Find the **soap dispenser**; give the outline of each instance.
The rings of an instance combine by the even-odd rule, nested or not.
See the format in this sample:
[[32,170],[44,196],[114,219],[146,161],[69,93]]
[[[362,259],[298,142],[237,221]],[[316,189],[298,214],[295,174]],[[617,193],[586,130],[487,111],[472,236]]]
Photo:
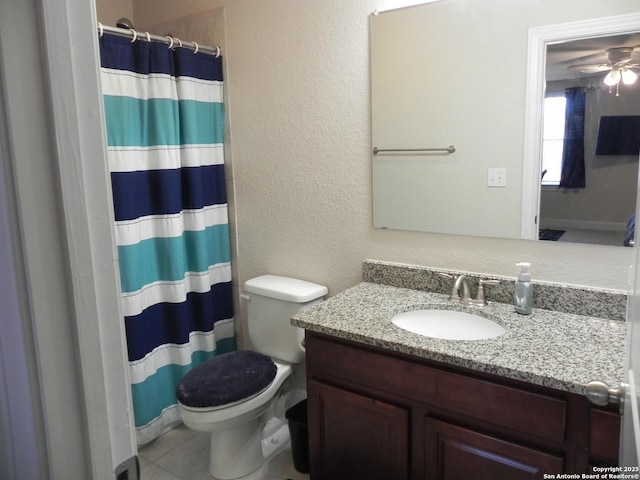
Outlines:
[[514,297],[514,305],[516,313],[527,315],[531,313],[533,300],[533,287],[531,281],[530,263],[526,262],[516,263],[516,265],[519,269],[518,277],[515,284]]

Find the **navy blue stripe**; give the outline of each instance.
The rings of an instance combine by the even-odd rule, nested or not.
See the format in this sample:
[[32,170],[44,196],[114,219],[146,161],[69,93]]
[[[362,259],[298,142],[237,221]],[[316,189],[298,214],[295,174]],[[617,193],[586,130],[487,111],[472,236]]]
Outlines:
[[153,73],[162,73],[174,76],[187,76],[201,79],[222,81],[222,56],[218,57],[204,53],[198,53],[194,55],[193,51],[185,48],[177,48],[170,50],[164,43],[141,40],[131,43],[130,39],[116,35],[105,33],[100,40],[100,63],[102,67],[135,72],[146,75]]
[[194,54],[192,50],[182,48],[168,49],[168,45],[158,42],[148,42],[142,39],[132,43],[130,39],[112,34],[105,33],[100,40],[100,46],[101,66],[106,68],[131,71],[142,74],[159,73],[168,74],[174,76],[188,76],[204,80],[223,81],[222,57],[203,53]]
[[226,204],[226,189],[224,171],[224,165],[209,165],[198,167],[187,167],[180,169],[157,170],[126,172],[112,172],[111,176],[115,217],[115,221],[130,220],[149,215],[174,214],[186,209],[199,209],[205,206]]
[[182,303],[170,303],[166,302],[153,305],[137,315],[125,317],[125,326],[129,358],[130,362],[138,360],[159,346],[167,343],[180,344],[189,343],[189,333],[195,331],[207,332],[212,331],[216,322],[233,317],[232,285],[230,281],[214,285],[210,291],[206,293],[188,292],[186,301]]
[[[137,41],[133,43],[128,38],[110,34],[104,34],[99,43],[100,47],[101,66],[105,68],[124,70],[143,74],[156,73],[173,74],[174,70],[174,62],[172,53],[166,46],[159,43],[151,43],[144,41]],[[156,48],[163,46],[163,50]]]
[[[188,49],[182,48],[177,48],[174,53],[176,60],[175,64],[176,68],[175,72],[177,76],[186,76],[206,80],[210,80],[223,81],[222,56],[217,57],[209,54],[199,53],[194,56],[194,52]],[[183,57],[194,57],[195,61],[187,61]]]

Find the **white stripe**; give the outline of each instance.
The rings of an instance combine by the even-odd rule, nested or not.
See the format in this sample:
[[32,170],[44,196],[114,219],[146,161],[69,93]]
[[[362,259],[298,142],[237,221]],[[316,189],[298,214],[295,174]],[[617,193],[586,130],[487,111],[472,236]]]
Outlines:
[[164,409],[160,415],[144,426],[136,428],[136,440],[138,447],[139,447],[154,440],[164,433],[171,424],[179,422],[181,419],[177,403]]
[[153,215],[115,222],[116,245],[120,246],[132,245],[151,238],[167,238],[180,236],[186,231],[201,231],[211,226],[228,224],[228,215],[227,204],[208,206],[198,210],[185,210],[180,213],[168,215]]
[[191,77],[178,77],[177,81],[169,75],[156,73],[147,75],[122,70],[102,68],[101,75],[102,91],[104,95],[119,96],[124,96],[142,99],[158,98],[176,100],[190,100],[213,103],[223,103],[223,83],[219,81],[204,80]]
[[177,88],[178,96],[180,100],[189,99],[203,102],[214,103],[223,103],[223,82],[219,81],[198,79],[198,78],[183,76],[177,77]]
[[231,282],[231,267],[230,263],[225,263],[212,266],[207,272],[187,272],[183,280],[173,282],[163,281],[146,285],[140,290],[133,292],[129,292],[122,294],[122,304],[125,316],[132,316],[140,314],[145,309],[160,302],[178,303],[185,302],[188,292],[204,293],[208,292],[215,283]]
[[183,167],[193,167],[224,164],[224,149],[222,144],[193,144],[195,145],[157,146],[146,147],[136,146],[112,146],[108,147],[108,156],[109,168],[111,172],[127,172],[166,169],[175,169]]
[[234,337],[234,327],[233,318],[230,319],[223,320],[216,323],[213,331],[207,332],[201,332],[195,331],[190,333],[189,338],[189,342],[185,344],[163,344],[147,354],[144,358],[130,363],[130,378],[132,384],[142,383],[148,378],[152,376],[161,368],[168,365],[177,365],[186,366],[191,364],[192,358],[192,354],[197,351],[203,351],[212,352],[216,350],[216,342],[222,339]]

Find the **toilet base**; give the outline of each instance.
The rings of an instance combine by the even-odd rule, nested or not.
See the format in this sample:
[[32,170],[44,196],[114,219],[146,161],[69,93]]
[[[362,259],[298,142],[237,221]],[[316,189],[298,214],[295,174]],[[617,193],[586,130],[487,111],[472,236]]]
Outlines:
[[265,462],[278,453],[289,444],[289,432],[287,423],[277,419],[271,419],[262,429],[260,419],[256,419],[244,425],[228,430],[215,431],[211,433],[210,444],[210,455],[209,472],[212,477],[219,480],[232,480],[248,475],[262,466]]
[[262,439],[262,448],[264,463],[280,452],[284,448],[290,444],[290,434],[288,424],[285,423],[278,428],[269,436]]

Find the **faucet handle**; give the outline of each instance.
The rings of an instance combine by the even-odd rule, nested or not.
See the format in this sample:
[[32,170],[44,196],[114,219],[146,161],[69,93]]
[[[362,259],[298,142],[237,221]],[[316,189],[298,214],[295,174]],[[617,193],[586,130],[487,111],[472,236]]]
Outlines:
[[438,272],[438,275],[444,278],[451,279],[455,279],[456,277],[455,275],[444,272]]
[[479,282],[477,291],[476,298],[469,301],[474,305],[481,306],[488,305],[485,297],[484,286],[495,285],[499,284],[500,282],[499,280],[489,279],[481,279]]
[[[438,275],[446,279],[449,279],[455,281],[457,277],[456,275],[451,274],[444,272],[438,272]],[[453,286],[453,282],[452,285],[452,289],[449,295],[449,300],[453,300],[455,293],[455,289]]]

